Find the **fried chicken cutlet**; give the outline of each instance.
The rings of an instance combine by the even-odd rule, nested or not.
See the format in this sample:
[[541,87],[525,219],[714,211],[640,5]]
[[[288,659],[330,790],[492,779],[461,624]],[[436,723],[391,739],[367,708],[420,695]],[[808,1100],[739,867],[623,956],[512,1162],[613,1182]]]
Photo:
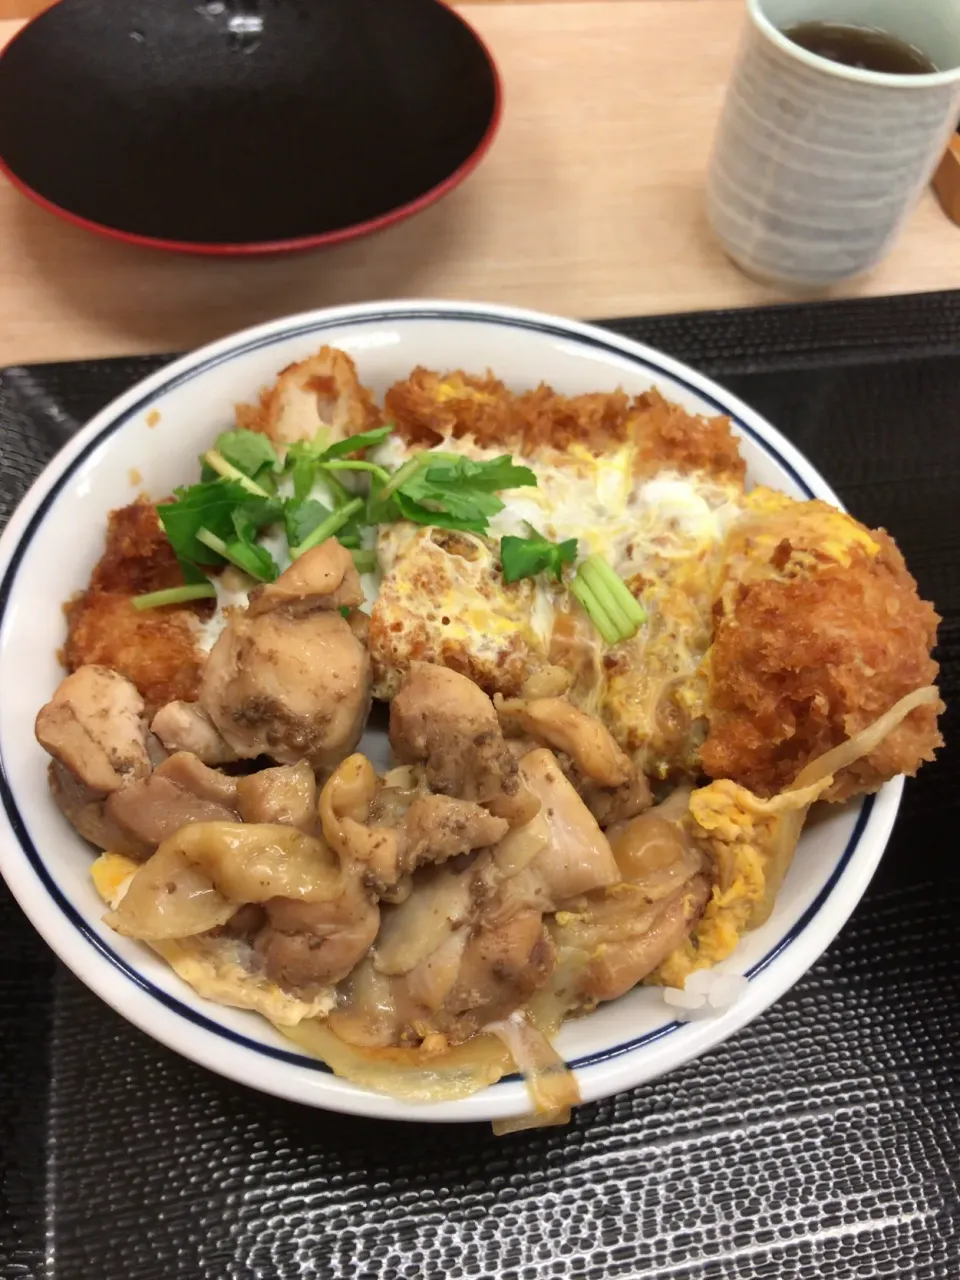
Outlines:
[[139,612],[131,602],[133,596],[182,585],[185,579],[151,502],[144,499],[109,513],[105,551],[93,572],[87,589],[65,605],[68,633],[61,658],[71,672],[86,664],[106,666],[132,680],[151,712],[170,701],[196,699],[206,654],[197,646],[197,621],[210,615],[214,605],[208,600]]
[[[897,545],[884,530],[873,531],[822,502],[798,503],[762,488],[747,496],[748,513],[730,535],[723,582],[715,606],[715,637],[707,658],[709,734],[701,751],[701,765],[712,778],[730,778],[766,798],[790,785],[807,762],[871,725],[904,695],[935,682],[939,667],[932,657],[939,619],[932,605],[922,600]],[[874,751],[842,772],[824,798],[834,800],[872,791],[901,772],[912,776],[943,742],[936,725],[942,702],[916,708]]]

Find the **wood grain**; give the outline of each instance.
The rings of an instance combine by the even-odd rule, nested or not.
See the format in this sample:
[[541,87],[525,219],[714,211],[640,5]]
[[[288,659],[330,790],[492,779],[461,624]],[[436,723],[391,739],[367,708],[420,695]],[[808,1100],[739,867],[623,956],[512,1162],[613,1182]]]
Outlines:
[[0,18],[5,19],[29,18],[40,12],[51,4],[53,0],[0,0]]
[[[704,224],[702,178],[742,16],[741,0],[589,0],[585,3],[540,4],[490,3],[464,6],[464,12],[488,41],[505,77],[506,111],[500,136],[476,174],[439,205],[372,238],[311,253],[243,261],[177,256],[115,243],[67,225],[29,203],[0,179],[0,363],[187,348],[253,323],[302,309],[353,301],[421,296],[485,300],[535,307],[572,316],[597,317],[743,305],[781,300],[786,296],[745,278],[721,253]],[[892,255],[871,276],[837,293],[870,295],[960,286],[960,234],[928,192]],[[0,40],[17,28],[0,23]]]

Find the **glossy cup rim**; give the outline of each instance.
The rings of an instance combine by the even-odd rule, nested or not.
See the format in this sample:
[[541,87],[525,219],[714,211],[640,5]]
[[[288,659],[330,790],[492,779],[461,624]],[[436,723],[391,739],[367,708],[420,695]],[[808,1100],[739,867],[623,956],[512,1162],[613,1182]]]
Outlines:
[[854,68],[831,60],[809,51],[794,43],[777,28],[764,11],[764,0],[747,0],[748,14],[754,26],[765,39],[789,59],[835,79],[870,87],[885,88],[906,91],[960,85],[960,62],[956,67],[946,70],[914,75],[905,75]]

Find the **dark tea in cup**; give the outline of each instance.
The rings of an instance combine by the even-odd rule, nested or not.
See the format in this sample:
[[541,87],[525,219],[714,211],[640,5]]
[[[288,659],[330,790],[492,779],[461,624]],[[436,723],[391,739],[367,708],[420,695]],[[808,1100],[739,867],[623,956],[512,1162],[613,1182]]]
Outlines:
[[915,75],[931,74],[938,70],[933,61],[918,48],[881,30],[835,22],[808,21],[785,28],[782,33],[795,44],[823,58],[854,68],[886,74]]

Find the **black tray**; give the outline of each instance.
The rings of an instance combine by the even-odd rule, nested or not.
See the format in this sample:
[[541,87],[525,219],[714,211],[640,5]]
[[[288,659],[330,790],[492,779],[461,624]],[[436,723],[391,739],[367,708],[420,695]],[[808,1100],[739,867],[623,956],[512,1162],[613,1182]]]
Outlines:
[[[882,1276],[956,1280],[960,1274],[957,921],[959,912],[957,768],[960,722],[954,702],[946,717],[947,750],[911,784],[883,867],[848,926],[820,963],[768,1013],[709,1056],[650,1085],[578,1111],[571,1127],[494,1139],[486,1127],[400,1126],[313,1112],[256,1094],[181,1060],[122,1021],[57,964],[0,885],[0,1277],[57,1280],[269,1280],[273,1277],[385,1279],[588,1277],[592,1280],[870,1280]],[[923,590],[940,608],[943,696],[955,699],[960,671],[960,294],[624,320],[610,327],[679,355],[725,383],[786,431],[865,522],[887,526],[898,539]],[[11,368],[0,374],[0,520],[5,518],[43,462],[92,413],[163,357]]]

